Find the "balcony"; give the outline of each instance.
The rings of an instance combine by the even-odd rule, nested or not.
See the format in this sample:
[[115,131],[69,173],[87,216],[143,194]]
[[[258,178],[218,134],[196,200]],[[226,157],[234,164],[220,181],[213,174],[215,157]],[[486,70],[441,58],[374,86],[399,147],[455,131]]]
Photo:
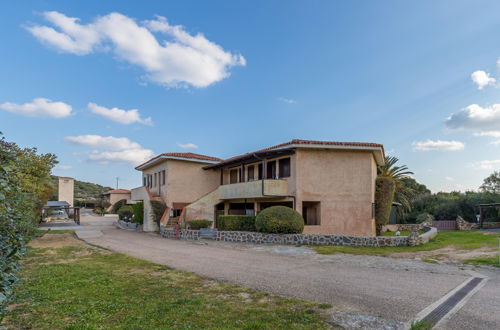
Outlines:
[[282,197],[288,195],[288,183],[286,180],[276,179],[267,179],[261,180],[223,185],[219,187],[219,199],[230,199],[253,198],[276,197]]

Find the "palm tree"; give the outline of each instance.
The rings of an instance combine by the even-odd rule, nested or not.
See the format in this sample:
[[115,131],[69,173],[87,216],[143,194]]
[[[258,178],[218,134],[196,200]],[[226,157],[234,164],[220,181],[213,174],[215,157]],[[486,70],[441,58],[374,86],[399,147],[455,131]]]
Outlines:
[[414,173],[410,171],[406,165],[399,166],[395,164],[400,160],[396,157],[392,156],[386,157],[384,165],[379,166],[378,171],[378,176],[376,182],[375,211],[375,215],[377,235],[381,235],[382,227],[388,222],[390,215],[393,201],[400,203],[405,211],[411,209],[411,200],[414,194],[413,190],[405,184],[404,180],[410,178],[410,175]]
[[407,184],[407,179],[412,178],[409,176],[415,173],[409,171],[408,167],[404,165],[397,166],[396,163],[400,160],[396,157],[392,156],[385,156],[385,164],[379,167],[379,176],[384,177],[391,178],[394,183],[394,195],[393,202],[399,203],[403,207],[398,208],[398,212],[401,216],[406,212],[411,211],[412,206],[411,202],[417,193],[414,188]]

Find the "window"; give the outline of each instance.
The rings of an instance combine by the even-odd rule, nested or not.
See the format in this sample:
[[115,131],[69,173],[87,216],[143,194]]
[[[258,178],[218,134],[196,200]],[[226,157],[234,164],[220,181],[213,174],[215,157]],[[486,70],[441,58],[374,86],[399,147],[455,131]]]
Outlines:
[[254,179],[254,165],[252,165],[248,167],[248,171],[247,178],[248,181],[253,181]]
[[157,173],[154,173],[154,185],[156,188],[157,184]]
[[264,164],[260,163],[258,165],[258,180],[262,180],[263,176],[263,165]]
[[176,218],[180,216],[182,212],[182,209],[171,209],[170,213],[170,217]]
[[279,159],[279,177],[282,178],[286,177],[290,177],[290,158]]
[[143,186],[147,186],[146,185],[147,181],[146,183],[146,178],[144,175],[143,180]]
[[271,161],[267,163],[266,176],[267,179],[274,179],[276,176],[276,161]]
[[167,184],[166,183],[166,177],[165,179],[166,172],[167,171],[163,170],[161,172],[161,178],[162,176],[161,183],[163,185]]
[[231,170],[230,171],[230,184],[237,183],[238,181],[238,179],[239,169],[233,169]]
[[320,225],[320,202],[307,202],[305,200],[302,204],[302,215],[304,219],[304,224],[307,225]]

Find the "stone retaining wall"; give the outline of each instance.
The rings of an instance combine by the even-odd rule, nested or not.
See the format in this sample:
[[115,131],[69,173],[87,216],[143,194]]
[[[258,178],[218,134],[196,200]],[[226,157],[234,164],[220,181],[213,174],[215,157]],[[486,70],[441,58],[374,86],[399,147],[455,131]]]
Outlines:
[[384,225],[383,230],[386,231],[394,232],[401,231],[419,231],[424,230],[427,225],[426,223],[421,223],[419,224],[390,224]]
[[255,232],[231,231],[218,231],[215,239],[218,241],[235,242],[259,244],[301,245],[325,245],[348,246],[370,246],[374,247],[387,246],[408,246],[408,237],[404,236],[396,237],[364,237],[337,235],[305,234],[267,234]]
[[486,229],[493,229],[500,228],[500,222],[483,222],[483,228]]
[[[200,231],[198,230],[193,230],[181,229],[180,232],[179,238],[181,239],[188,240],[199,240],[200,238]],[[175,229],[171,228],[166,228],[162,226],[160,228],[160,233],[161,237],[174,239],[178,237],[177,237]]]
[[131,229],[139,231],[143,231],[143,226],[136,223],[128,222],[126,222],[122,220],[118,220],[116,223],[117,226],[123,229]]

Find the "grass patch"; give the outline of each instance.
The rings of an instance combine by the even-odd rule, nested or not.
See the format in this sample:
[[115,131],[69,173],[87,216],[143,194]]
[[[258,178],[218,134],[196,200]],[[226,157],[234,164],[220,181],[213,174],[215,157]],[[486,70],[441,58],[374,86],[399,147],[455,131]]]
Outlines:
[[498,254],[497,256],[487,257],[489,256],[471,258],[464,261],[466,263],[478,265],[487,265],[491,266],[500,267],[499,258]]
[[413,322],[411,325],[410,330],[428,330],[432,329],[432,324],[426,321],[421,320],[419,321]]
[[5,321],[6,328],[25,329],[140,329],[205,328],[214,329],[229,328],[252,329],[326,329],[325,319],[319,312],[325,305],[295,299],[276,296],[226,283],[215,282],[196,275],[86,245],[81,243],[57,248],[37,248],[32,250],[23,261],[22,282],[17,291],[17,298]]
[[498,233],[483,232],[476,230],[468,231],[442,231],[434,238],[427,243],[422,245],[416,246],[386,247],[361,247],[339,246],[319,246],[313,247],[316,252],[322,254],[327,254],[344,253],[360,255],[368,255],[387,256],[394,253],[430,251],[452,246],[458,249],[474,249],[486,247],[494,247],[498,246]]

